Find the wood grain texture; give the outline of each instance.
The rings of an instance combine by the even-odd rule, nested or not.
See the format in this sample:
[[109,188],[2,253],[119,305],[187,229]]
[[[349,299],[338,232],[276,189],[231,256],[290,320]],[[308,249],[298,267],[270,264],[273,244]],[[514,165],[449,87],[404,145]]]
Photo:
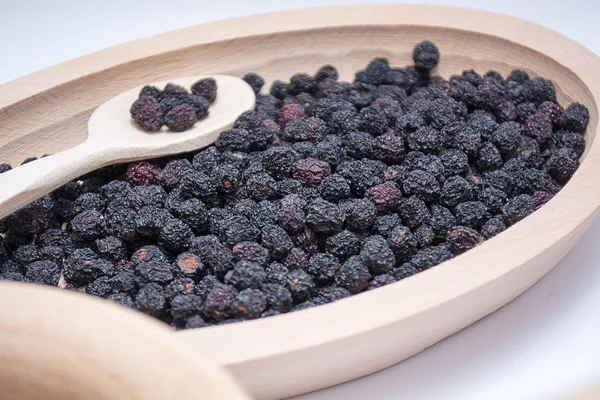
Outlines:
[[178,76],[221,73],[239,76],[251,70],[260,73],[269,80],[284,79],[299,71],[314,73],[324,62],[339,66],[342,79],[352,79],[352,74],[375,56],[388,56],[392,65],[409,65],[412,46],[425,38],[436,42],[443,56],[437,72],[446,77],[469,68],[485,71],[493,68],[504,74],[516,67],[554,80],[562,104],[577,100],[589,106],[591,118],[586,137],[589,145],[580,169],[556,197],[530,217],[469,252],[401,282],[317,308],[251,322],[181,332],[176,335],[233,373],[252,394],[260,399],[275,399],[315,390],[369,374],[403,360],[502,307],[540,279],[571,249],[593,220],[600,204],[600,179],[598,175],[600,148],[597,140],[600,59],[589,50],[552,30],[518,19],[490,13],[437,6],[385,5],[324,8],[285,12],[219,22],[181,30],[111,48],[13,81],[0,87],[0,159],[15,161],[32,154],[60,150],[80,142],[86,133],[85,120],[95,107],[127,87]]
[[227,374],[201,359],[197,352],[181,341],[173,340],[173,334],[167,326],[141,314],[85,295],[50,288],[14,283],[2,283],[0,293],[0,400],[113,400],[120,399],[143,400],[250,400],[249,396]]
[[[73,179],[101,167],[112,164],[185,152],[204,147],[214,142],[220,132],[231,127],[239,114],[254,108],[255,94],[249,85],[239,78],[223,75],[212,75],[218,85],[218,97],[209,109],[209,115],[184,132],[173,132],[168,130],[166,126],[156,132],[145,132],[130,118],[129,110],[132,104],[138,97],[141,87],[134,88],[118,95],[99,106],[93,113],[88,122],[87,136],[84,142],[66,150],[13,169],[0,175],[0,219],[4,217]],[[167,81],[151,83],[162,89],[169,81],[188,88],[204,76],[194,76]]]

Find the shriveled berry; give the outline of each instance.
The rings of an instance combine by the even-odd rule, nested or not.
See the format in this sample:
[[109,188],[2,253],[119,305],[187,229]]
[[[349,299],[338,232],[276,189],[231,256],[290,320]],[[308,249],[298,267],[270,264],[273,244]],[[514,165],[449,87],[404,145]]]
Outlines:
[[488,239],[498,234],[506,229],[504,222],[501,218],[494,217],[485,222],[481,229],[481,234],[487,239]]
[[315,79],[309,75],[303,73],[299,73],[291,77],[289,86],[287,90],[288,94],[295,95],[302,93],[307,93],[311,94],[315,92],[317,88],[317,83]]
[[360,238],[354,233],[347,230],[345,230],[337,234],[329,237],[326,242],[325,247],[326,251],[332,254],[341,260],[344,260],[351,256],[359,253],[361,244]]
[[192,253],[180,253],[177,258],[175,264],[181,273],[186,276],[197,276],[201,275],[204,271],[205,267],[200,258]]
[[321,119],[314,117],[309,117],[307,118],[300,118],[292,119],[286,123],[285,127],[283,130],[283,138],[290,142],[301,142],[303,141],[318,142],[322,140],[326,132],[327,128],[325,124]]
[[503,165],[503,161],[502,156],[499,150],[492,144],[488,142],[483,144],[480,148],[477,155],[477,165],[482,171],[486,171],[498,169]]
[[391,231],[387,239],[388,246],[391,248],[398,260],[406,260],[413,253],[417,246],[417,242],[415,237],[408,227],[400,225],[396,225]]
[[352,194],[353,193],[360,196],[364,194],[367,189],[380,183],[381,183],[381,179],[378,175],[378,171],[363,160],[352,161],[339,166],[336,172],[343,176],[350,186]]
[[428,201],[433,201],[439,198],[441,190],[437,179],[431,174],[421,170],[415,170],[407,174],[402,187],[404,193],[406,196],[417,195]]
[[333,174],[329,176],[324,178],[322,183],[319,188],[321,196],[326,200],[331,202],[335,202],[345,198],[349,197],[350,193],[350,187],[348,183],[341,175],[337,174]]
[[565,184],[572,176],[576,170],[579,165],[578,161],[564,153],[557,154],[553,154],[546,163],[545,168],[549,175],[555,179],[560,183]]
[[386,132],[389,126],[389,121],[385,111],[379,107],[372,106],[361,109],[359,116],[358,128],[374,136],[381,135]]
[[453,207],[462,202],[470,200],[472,197],[472,187],[467,180],[459,176],[453,176],[455,177],[448,178],[441,189],[441,203],[446,206]]
[[550,120],[552,124],[557,125],[560,123],[564,112],[563,108],[558,104],[554,102],[550,101],[542,102],[537,109],[537,113],[544,115]]
[[203,304],[203,308],[202,312],[205,317],[218,321],[225,320],[231,316],[231,304],[234,302],[237,295],[237,291],[233,286],[218,284],[213,287],[209,292]]
[[351,294],[356,294],[362,291],[368,287],[371,275],[367,267],[360,256],[353,256],[348,259],[341,267],[335,279],[337,285],[348,290]]
[[256,94],[258,94],[265,83],[264,79],[259,75],[255,73],[248,73],[243,76],[243,80],[250,85],[250,86]]
[[507,195],[502,191],[493,187],[484,188],[479,194],[478,198],[488,209],[494,212],[499,212],[507,201]]
[[192,106],[188,104],[182,104],[172,108],[169,112],[166,113],[164,118],[165,124],[171,130],[177,132],[182,132],[189,129],[194,126],[198,119],[197,113],[196,109]]
[[85,241],[92,241],[106,235],[106,224],[104,216],[99,211],[85,211],[74,217],[70,224],[70,228],[73,235],[76,240]]
[[299,303],[308,299],[313,293],[315,289],[315,284],[312,278],[309,274],[302,270],[295,270],[287,273],[287,281],[286,286],[292,295],[294,302]]
[[315,233],[311,229],[306,228],[301,232],[293,236],[292,240],[297,247],[301,248],[310,254],[316,253],[318,251],[319,245],[317,237]]
[[113,293],[119,293],[134,294],[138,289],[134,272],[130,270],[122,270],[110,278],[110,286]]
[[402,219],[405,225],[412,228],[417,227],[428,221],[431,215],[425,202],[417,196],[410,196],[412,197],[402,199],[398,207],[398,212]]
[[131,106],[130,111],[131,116],[138,125],[147,131],[158,131],[164,125],[164,112],[163,108],[155,96],[145,95],[136,100]]
[[294,246],[293,242],[287,232],[280,227],[275,225],[270,225],[263,228],[261,234],[262,242],[262,246],[268,249],[271,255],[275,260],[282,260]]
[[327,163],[312,158],[302,159],[295,162],[292,167],[292,177],[305,185],[315,185],[320,184],[325,177],[330,174],[330,167]]
[[483,203],[479,201],[468,201],[458,204],[455,208],[455,213],[457,221],[460,225],[478,227],[488,216],[488,210],[487,206]]
[[267,283],[261,287],[262,293],[264,293],[266,300],[267,306],[276,311],[281,312],[287,312],[292,308],[293,304],[293,300],[291,292],[285,287],[279,284]]
[[266,266],[270,259],[269,251],[256,242],[250,241],[244,241],[246,242],[241,242],[235,245],[232,252],[234,262],[243,261],[248,261],[257,263],[261,265]]
[[531,80],[531,87],[530,100],[537,104],[540,104],[546,101],[556,101],[556,91],[554,85],[550,80],[540,77],[536,77]]
[[503,208],[503,213],[505,217],[508,224],[512,225],[523,219],[534,211],[534,203],[532,197],[526,194],[522,194],[509,201]]
[[334,233],[341,230],[345,218],[338,206],[324,200],[319,199],[312,202],[308,208],[308,211],[306,221],[307,226],[315,232],[320,232],[328,234]]
[[173,271],[170,264],[166,262],[154,261],[146,261],[138,264],[135,269],[136,277],[140,283],[146,283],[153,282],[161,284],[167,284],[174,279]]
[[250,288],[260,288],[266,277],[266,273],[264,268],[260,264],[248,261],[241,261],[236,263],[235,267],[225,275],[225,282],[234,286],[239,290]]
[[237,294],[236,298],[231,305],[233,317],[245,319],[255,319],[260,317],[267,307],[267,297],[261,290],[255,289],[245,289]]
[[97,251],[102,257],[115,262],[128,258],[128,252],[127,248],[125,244],[121,239],[114,236],[110,236],[100,239],[95,242]]
[[453,228],[449,231],[447,236],[447,240],[451,247],[454,254],[458,255],[478,245],[484,241],[484,237],[475,230],[471,228],[462,226],[458,226]]
[[292,104],[287,104],[282,107],[280,111],[279,118],[280,124],[284,129],[288,122],[306,117],[306,113],[304,108],[300,105],[295,103],[290,103]]
[[349,227],[358,230],[366,230],[373,226],[374,223],[377,216],[377,209],[375,204],[371,201],[367,199],[351,199],[349,205],[346,209],[346,220]]
[[286,147],[272,147],[265,151],[262,163],[266,172],[276,179],[282,179],[290,176],[293,164],[298,158],[298,154],[292,148]]
[[410,264],[419,270],[425,270],[437,265],[454,257],[453,255],[447,246],[440,245],[438,246],[429,246],[425,247],[417,252],[411,259]]
[[442,134],[437,130],[430,127],[423,127],[408,134],[407,141],[408,147],[412,150],[421,151],[425,153],[438,153],[442,146]]
[[373,157],[388,164],[395,164],[401,162],[404,157],[406,151],[405,148],[404,141],[401,137],[391,134],[384,134],[374,139],[373,144]]
[[374,141],[373,136],[365,132],[359,131],[355,131],[347,134],[345,138],[345,148],[347,155],[353,158],[358,159],[371,158],[373,150],[373,143]]
[[187,224],[178,219],[169,219],[161,229],[158,237],[158,241],[165,249],[175,252],[181,251],[188,248],[190,239],[193,237],[193,232]]
[[35,283],[55,286],[58,284],[60,276],[60,269],[58,265],[54,262],[50,261],[35,261],[27,266],[25,275],[28,280]]
[[87,285],[86,290],[85,288],[86,293],[94,296],[101,297],[105,297],[113,293],[112,288],[111,278],[105,277],[101,277]]
[[544,191],[537,191],[533,193],[532,197],[534,204],[534,209],[536,210],[538,209],[554,197],[551,193]]
[[99,259],[94,252],[87,248],[81,248],[73,251],[69,257],[64,262],[63,273],[66,281],[78,287],[83,286],[102,276],[112,276],[114,273],[114,265],[107,260]]
[[402,193],[393,182],[389,181],[372,187],[366,190],[365,197],[373,202],[379,211],[392,211],[397,209],[402,198]]
[[360,256],[367,267],[372,274],[376,275],[388,273],[395,264],[396,260],[393,251],[392,251],[384,238],[380,236],[371,236],[364,242],[360,252]]
[[174,297],[170,302],[170,308],[171,315],[174,321],[184,321],[195,316],[199,315],[202,309],[203,304],[202,299],[198,296],[191,294],[180,295]]
[[164,289],[159,285],[155,283],[149,283],[141,288],[135,299],[135,304],[140,311],[153,316],[159,317],[164,313],[166,305],[166,300],[164,294]]
[[416,68],[421,70],[428,71],[436,67],[438,63],[440,58],[440,54],[438,48],[431,42],[426,40],[416,45],[413,51],[412,57]]
[[540,143],[543,143],[551,137],[552,133],[552,123],[549,116],[541,113],[536,113],[531,116],[525,121],[524,126],[523,133],[526,135],[535,139]]
[[289,270],[294,270],[298,269],[305,268],[308,262],[308,255],[302,248],[298,247],[293,247],[289,252],[286,257],[282,261],[283,265]]
[[322,285],[328,285],[334,282],[336,276],[341,266],[341,265],[338,259],[335,255],[327,253],[319,253],[314,255],[310,258],[307,270],[317,284]]
[[137,185],[143,185],[145,186],[154,184],[158,180],[161,170],[159,166],[148,162],[142,161],[143,162],[134,163],[130,164],[127,170],[127,177],[130,183]]
[[212,78],[206,78],[198,81],[191,86],[191,90],[193,94],[201,96],[207,99],[209,103],[213,103],[216,99],[217,93],[217,85],[216,81]]
[[567,130],[578,133],[583,133],[586,128],[590,118],[589,111],[587,107],[577,102],[574,102],[566,108],[562,117],[561,122],[562,127]]

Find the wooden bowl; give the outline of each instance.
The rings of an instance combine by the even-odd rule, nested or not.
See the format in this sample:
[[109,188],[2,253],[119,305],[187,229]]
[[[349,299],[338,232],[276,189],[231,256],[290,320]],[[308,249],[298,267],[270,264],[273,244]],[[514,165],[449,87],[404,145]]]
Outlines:
[[600,204],[600,145],[594,140],[597,131],[600,59],[586,48],[549,29],[511,17],[484,12],[436,6],[382,5],[310,9],[255,16],[192,27],[114,47],[38,72],[0,86],[0,160],[18,162],[27,156],[60,151],[81,141],[86,133],[86,120],[97,105],[120,92],[144,83],[197,74],[241,74],[254,70],[269,80],[284,79],[299,71],[314,73],[324,62],[338,66],[343,79],[352,79],[352,73],[376,56],[388,57],[392,65],[409,65],[412,46],[425,38],[438,44],[442,57],[438,72],[446,77],[470,68],[483,72],[493,68],[506,75],[513,67],[554,80],[561,104],[579,101],[590,108],[591,118],[586,137],[589,145],[580,168],[563,190],[550,202],[520,223],[467,253],[400,282],[327,305],[267,319],[182,332],[176,335],[230,371],[258,399],[275,399],[315,390],[370,374],[405,359],[502,307],[540,279],[571,249],[590,224]]

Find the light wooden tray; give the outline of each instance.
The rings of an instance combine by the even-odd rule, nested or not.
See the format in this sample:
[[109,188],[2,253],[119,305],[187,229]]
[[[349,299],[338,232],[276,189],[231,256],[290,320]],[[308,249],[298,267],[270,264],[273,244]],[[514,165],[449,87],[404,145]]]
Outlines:
[[242,74],[254,70],[269,80],[286,79],[299,70],[313,73],[322,63],[336,64],[343,79],[352,79],[352,73],[376,56],[388,57],[392,65],[409,65],[412,46],[425,38],[438,44],[442,57],[438,72],[446,77],[470,68],[484,72],[493,68],[506,75],[514,67],[554,80],[562,104],[578,101],[589,106],[591,118],[587,133],[588,147],[583,163],[570,182],[555,198],[528,218],[483,245],[430,270],[388,286],[328,305],[267,319],[183,332],[175,335],[227,369],[258,399],[274,399],[311,391],[369,374],[405,359],[500,308],[539,280],[570,250],[593,220],[600,203],[600,145],[594,140],[598,126],[598,99],[600,92],[600,59],[586,48],[547,28],[506,16],[477,11],[434,6],[382,5],[311,9],[256,16],[193,27],[121,45],[38,72],[0,86],[0,160],[17,163],[27,156],[60,151],[82,141],[86,133],[86,121],[96,106],[122,91],[149,82],[198,74]]

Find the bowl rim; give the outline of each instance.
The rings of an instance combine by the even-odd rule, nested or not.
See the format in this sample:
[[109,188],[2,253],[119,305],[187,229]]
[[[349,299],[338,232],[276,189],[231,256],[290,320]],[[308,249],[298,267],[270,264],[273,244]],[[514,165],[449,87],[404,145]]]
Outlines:
[[[490,313],[477,304],[465,304],[470,294],[482,288],[498,291],[492,284],[495,280],[525,275],[528,279],[527,287],[533,284],[551,268],[539,269],[535,261],[542,253],[552,265],[559,261],[548,258],[563,256],[552,252],[556,245],[572,247],[576,242],[571,235],[586,228],[595,216],[600,205],[600,184],[596,171],[600,155],[599,140],[592,140],[584,160],[568,184],[546,205],[508,230],[475,248],[436,267],[390,285],[329,304],[265,319],[179,332],[179,337],[192,343],[220,364],[235,369],[257,360],[278,359],[287,355],[299,354],[309,349],[317,351],[347,340],[362,337],[403,321],[412,321],[424,312],[452,302],[463,302],[463,315],[471,315],[470,324]],[[382,4],[375,5],[335,6],[283,11],[219,21],[173,31],[119,45],[48,68],[0,85],[0,107],[17,103],[44,91],[131,61],[162,54],[188,47],[246,37],[358,26],[380,27],[402,25],[436,27],[492,36],[526,47],[554,60],[579,78],[589,90],[593,104],[587,104],[592,114],[587,136],[593,137],[597,134],[600,90],[600,58],[582,45],[546,27],[507,15],[456,7],[424,5]],[[519,295],[522,290],[493,306],[497,309]],[[380,304],[399,304],[403,305],[382,310]],[[435,324],[426,321],[434,330]],[[496,292],[490,295],[503,297]],[[437,287],[433,294],[430,287]]]

